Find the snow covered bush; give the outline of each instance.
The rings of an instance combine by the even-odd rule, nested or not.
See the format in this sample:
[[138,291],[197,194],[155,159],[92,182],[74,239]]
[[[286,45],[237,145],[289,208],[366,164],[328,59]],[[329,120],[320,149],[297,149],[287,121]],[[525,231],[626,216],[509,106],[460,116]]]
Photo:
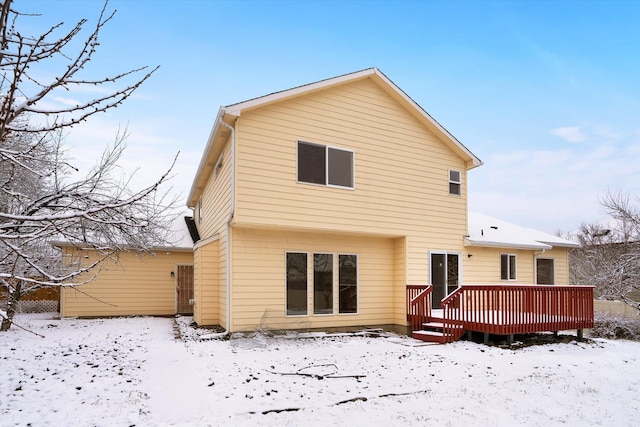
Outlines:
[[594,337],[613,339],[627,339],[640,341],[640,316],[636,319],[632,319],[618,315],[614,315],[600,312],[595,312],[594,326],[591,330],[590,335]]

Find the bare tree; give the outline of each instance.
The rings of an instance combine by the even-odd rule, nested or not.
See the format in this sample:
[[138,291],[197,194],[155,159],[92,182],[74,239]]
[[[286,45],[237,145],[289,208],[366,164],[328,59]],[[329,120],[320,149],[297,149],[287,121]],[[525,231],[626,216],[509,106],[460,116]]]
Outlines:
[[620,191],[609,191],[600,199],[600,203],[611,218],[606,224],[583,224],[577,234],[581,247],[571,252],[570,270],[572,283],[590,285],[595,285],[596,296],[603,299],[616,300],[621,300],[640,311],[640,198]]
[[[0,32],[0,287],[7,299],[7,310],[2,316],[1,330],[7,330],[11,325],[17,304],[22,296],[39,288],[53,286],[73,286],[85,283],[93,278],[96,266],[107,257],[114,257],[122,250],[148,251],[152,247],[167,243],[167,232],[176,202],[159,189],[167,181],[175,160],[157,181],[141,189],[133,190],[131,184],[132,175],[123,175],[116,165],[125,148],[126,131],[118,133],[112,146],[108,147],[86,176],[74,178],[78,171],[71,163],[63,147],[64,132],[95,114],[118,106],[134,92],[155,70],[147,72],[145,67],[98,79],[80,78],[97,49],[99,32],[112,18],[115,12],[106,15],[106,2],[96,24],[75,54],[68,51],[72,41],[79,37],[87,21],[82,19],[69,31],[56,36],[63,27],[62,23],[54,25],[42,34],[34,37],[26,36],[18,30],[19,19],[35,17],[23,15],[13,9],[11,0],[6,0],[1,4]],[[61,255],[50,246],[53,240],[61,240],[97,251],[100,255],[97,261],[89,265],[76,262],[61,262]],[[104,88],[99,97],[60,108],[43,107],[59,90],[71,91],[95,86]],[[60,63],[64,64],[56,76],[45,82],[40,76],[52,73],[39,73],[37,68]],[[124,83],[124,88],[112,88],[119,83]]]
[[[66,128],[83,121],[92,115],[116,107],[124,102],[159,67],[149,70],[146,66],[110,76],[90,78],[84,76],[87,67],[99,44],[99,33],[114,16],[116,11],[108,14],[106,1],[95,25],[86,39],[82,41],[78,52],[69,52],[81,35],[88,21],[83,18],[69,30],[62,32],[65,23],[55,24],[39,36],[26,36],[17,29],[19,18],[36,18],[23,15],[12,8],[12,0],[5,0],[2,5],[0,21],[0,88],[1,92],[0,107],[0,141],[10,132],[40,132]],[[46,105],[44,101],[51,100],[57,95],[72,92],[78,94],[82,88],[92,93],[103,93],[97,97],[51,108],[51,102]],[[52,66],[61,71],[52,77],[49,71]]]

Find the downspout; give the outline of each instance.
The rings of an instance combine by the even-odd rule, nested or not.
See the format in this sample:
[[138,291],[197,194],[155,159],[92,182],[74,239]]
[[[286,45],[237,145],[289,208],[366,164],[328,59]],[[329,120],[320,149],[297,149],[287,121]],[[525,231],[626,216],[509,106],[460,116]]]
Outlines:
[[226,277],[226,330],[224,334],[225,335],[230,333],[230,312],[231,308],[230,303],[231,273],[230,275],[231,262],[230,258],[231,254],[231,231],[230,231],[235,211],[235,132],[235,128],[225,123],[222,115],[219,120],[219,123],[230,130],[231,134],[231,153],[230,176],[231,183],[230,184],[230,212],[226,224],[226,234],[227,238],[226,245],[226,259],[225,263]]

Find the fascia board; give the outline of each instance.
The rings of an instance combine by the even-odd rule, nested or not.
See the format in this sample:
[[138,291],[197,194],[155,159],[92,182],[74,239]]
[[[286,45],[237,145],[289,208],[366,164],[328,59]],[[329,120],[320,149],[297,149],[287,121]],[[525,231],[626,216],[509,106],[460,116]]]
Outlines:
[[205,148],[191,186],[189,194],[187,198],[187,207],[194,208],[197,202],[199,196],[198,192],[198,184],[200,176],[203,174],[206,166],[211,160],[209,158],[212,154],[216,137],[220,129],[220,120],[224,118],[225,110],[224,108],[220,108],[216,117]]
[[377,72],[375,68],[371,68],[309,84],[308,84],[285,90],[231,105],[225,107],[226,113],[238,117],[241,115],[242,111],[264,106],[268,104],[281,101],[290,98],[309,93],[347,82],[362,79]]
[[428,124],[430,128],[438,133],[443,137],[449,140],[471,159],[471,165],[470,169],[476,167],[480,166],[484,163],[477,157],[463,144],[441,125],[425,110],[400,88],[387,77],[381,71],[376,68],[375,73],[388,87],[392,88],[397,95],[415,111],[416,111],[423,120]]
[[499,248],[511,249],[534,250],[548,250],[553,248],[553,246],[542,243],[534,244],[515,243],[494,241],[476,240],[470,239],[465,237],[464,242],[464,246],[484,247]]
[[480,166],[484,163],[477,157],[473,153],[442,126],[417,103],[377,68],[374,67],[356,72],[300,86],[224,107],[227,114],[237,117],[241,116],[243,110],[248,110],[264,106],[269,104],[334,86],[372,76],[376,77],[401,100],[413,110],[431,130],[448,140],[470,159],[470,169]]

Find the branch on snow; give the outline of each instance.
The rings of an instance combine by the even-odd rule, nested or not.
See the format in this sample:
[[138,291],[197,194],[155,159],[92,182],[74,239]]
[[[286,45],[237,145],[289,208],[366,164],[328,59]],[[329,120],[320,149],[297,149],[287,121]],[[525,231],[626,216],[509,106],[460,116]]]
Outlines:
[[[267,372],[274,374],[286,376],[294,376],[292,375],[301,376],[315,378],[319,380],[322,380],[326,378],[334,379],[337,378],[353,378],[358,379],[367,377],[364,375],[335,375],[338,371],[337,365],[333,364],[314,364],[299,369],[295,372],[276,372],[267,370]],[[308,370],[315,369],[317,368],[332,368],[328,374],[320,374],[309,372],[304,372]]]

